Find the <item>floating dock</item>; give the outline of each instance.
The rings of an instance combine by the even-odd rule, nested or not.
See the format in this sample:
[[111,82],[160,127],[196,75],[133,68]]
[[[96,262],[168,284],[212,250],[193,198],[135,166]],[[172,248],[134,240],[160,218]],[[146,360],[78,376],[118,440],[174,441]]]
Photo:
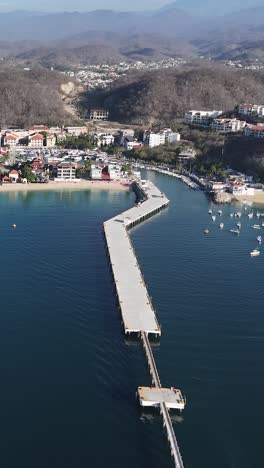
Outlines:
[[161,329],[156,317],[154,309],[150,298],[128,233],[129,229],[157,213],[168,205],[169,201],[166,197],[155,185],[148,181],[141,181],[135,180],[133,188],[140,200],[136,206],[118,215],[104,223],[104,230],[111,266],[122,318],[125,334],[136,333],[141,337],[152,380],[153,387],[138,387],[139,400],[143,406],[158,406],[163,420],[163,425],[166,431],[172,457],[174,461],[175,468],[184,468],[183,463],[169,413],[168,407],[183,410],[185,403],[180,390],[162,388],[158,372],[148,337],[149,333],[156,336],[161,336]]

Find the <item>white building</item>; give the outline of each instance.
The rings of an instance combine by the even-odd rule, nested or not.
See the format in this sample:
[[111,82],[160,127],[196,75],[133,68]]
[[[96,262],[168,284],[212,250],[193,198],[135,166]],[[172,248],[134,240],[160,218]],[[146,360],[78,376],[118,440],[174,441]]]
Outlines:
[[46,146],[49,147],[54,147],[56,144],[56,138],[54,134],[48,134],[46,137]]
[[91,120],[103,121],[108,120],[109,115],[109,111],[105,109],[90,109],[89,114],[90,121]]
[[238,110],[239,114],[243,115],[252,116],[264,116],[264,105],[250,104],[244,103],[239,105],[239,109]]
[[211,125],[212,130],[217,131],[223,133],[237,132],[241,130],[245,127],[246,123],[246,122],[233,118],[235,119],[214,119]]
[[18,137],[12,134],[6,134],[4,137],[4,145],[7,146],[13,147],[17,145],[19,140],[18,141]]
[[214,119],[219,117],[223,112],[224,111],[219,110],[205,111],[195,110],[191,110],[185,113],[185,115],[184,122],[189,125],[206,126],[208,126],[209,122],[209,119]]
[[65,129],[68,134],[72,136],[79,136],[83,134],[84,135],[88,133],[87,128],[86,126],[82,126],[80,127],[66,127]]
[[36,148],[43,147],[44,143],[44,136],[42,134],[38,133],[31,135],[28,137],[28,146]]
[[102,166],[94,164],[93,165],[92,163],[90,172],[90,176],[93,180],[97,180],[102,179]]
[[96,133],[98,134],[94,134],[94,138],[98,147],[105,146],[109,146],[114,144],[114,141],[115,139],[113,135],[109,133]]
[[118,179],[122,178],[122,174],[120,165],[114,164],[109,164],[108,167],[108,169],[111,181],[112,180],[120,180]]
[[152,148],[157,146],[164,145],[165,143],[165,134],[163,133],[151,133],[153,132],[149,133],[147,140],[149,147]]
[[244,130],[244,135],[248,137],[260,138],[264,138],[264,125],[250,125],[248,123]]
[[66,180],[71,180],[76,178],[76,166],[74,163],[70,162],[61,162],[61,163],[57,165],[57,179]]
[[178,141],[180,141],[181,136],[179,132],[174,132],[170,129],[164,129],[157,133],[152,132],[148,132],[145,136],[145,140],[148,144],[150,148],[152,148],[158,146],[163,145],[166,143],[174,143]]
[[245,184],[244,184],[236,182],[231,184],[231,190],[233,195],[245,195],[254,196],[255,192],[255,189],[251,187],[249,187]]

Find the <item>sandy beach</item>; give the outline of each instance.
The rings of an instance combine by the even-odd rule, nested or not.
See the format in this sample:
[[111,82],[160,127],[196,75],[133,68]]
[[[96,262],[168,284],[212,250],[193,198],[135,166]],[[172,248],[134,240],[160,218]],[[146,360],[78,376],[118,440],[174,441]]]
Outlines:
[[120,182],[112,181],[111,182],[105,181],[91,181],[61,182],[57,182],[51,181],[48,183],[35,183],[27,184],[17,183],[13,183],[4,184],[0,186],[0,192],[10,192],[23,191],[23,192],[32,191],[60,190],[99,190],[128,191],[129,187],[124,185]]
[[253,195],[252,196],[246,195],[236,195],[234,198],[239,201],[242,201],[251,202],[255,204],[259,204],[264,205],[264,191],[262,192],[257,192]]

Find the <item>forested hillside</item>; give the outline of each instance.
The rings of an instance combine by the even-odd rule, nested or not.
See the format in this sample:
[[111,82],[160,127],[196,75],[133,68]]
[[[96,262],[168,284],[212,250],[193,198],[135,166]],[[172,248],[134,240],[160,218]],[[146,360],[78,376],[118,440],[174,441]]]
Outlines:
[[69,80],[64,76],[41,67],[35,67],[31,70],[24,70],[9,66],[5,66],[0,69],[0,84],[1,106],[0,122],[1,126],[18,126],[22,127],[36,123],[41,123],[50,125],[67,122],[67,119],[71,119],[70,115],[66,112],[63,100],[66,97],[61,88],[61,85],[66,84]]
[[115,84],[115,87],[102,96],[105,107],[109,108],[112,119],[130,123],[151,125],[156,122],[168,124],[183,116],[188,109],[219,109],[224,111],[232,110],[237,103],[246,101],[253,102],[262,102],[264,93],[264,76],[262,72],[255,73],[251,71],[231,69],[221,65],[213,64],[207,66],[202,65],[150,72]]

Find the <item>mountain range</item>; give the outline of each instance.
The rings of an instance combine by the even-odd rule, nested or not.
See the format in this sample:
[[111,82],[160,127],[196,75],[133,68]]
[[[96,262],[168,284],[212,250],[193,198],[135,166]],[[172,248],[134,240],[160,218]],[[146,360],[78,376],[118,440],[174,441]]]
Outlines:
[[[0,14],[1,27],[0,32],[0,52],[2,56],[12,55],[24,59],[40,60],[44,63],[58,62],[95,63],[105,60],[110,63],[116,60],[161,57],[180,55],[202,55],[224,59],[226,55],[232,60],[232,50],[236,48],[235,57],[245,56],[242,49],[246,47],[249,57],[254,56],[254,46],[258,49],[256,53],[257,58],[264,56],[263,44],[264,36],[264,6],[259,6],[259,0],[223,0],[216,9],[215,3],[208,0],[178,0],[160,9],[144,12],[121,12],[110,10],[97,10],[83,13],[77,12],[46,13],[16,12]],[[240,10],[242,6],[248,8]],[[98,49],[92,49],[96,45]],[[77,51],[81,46],[82,50]]]

